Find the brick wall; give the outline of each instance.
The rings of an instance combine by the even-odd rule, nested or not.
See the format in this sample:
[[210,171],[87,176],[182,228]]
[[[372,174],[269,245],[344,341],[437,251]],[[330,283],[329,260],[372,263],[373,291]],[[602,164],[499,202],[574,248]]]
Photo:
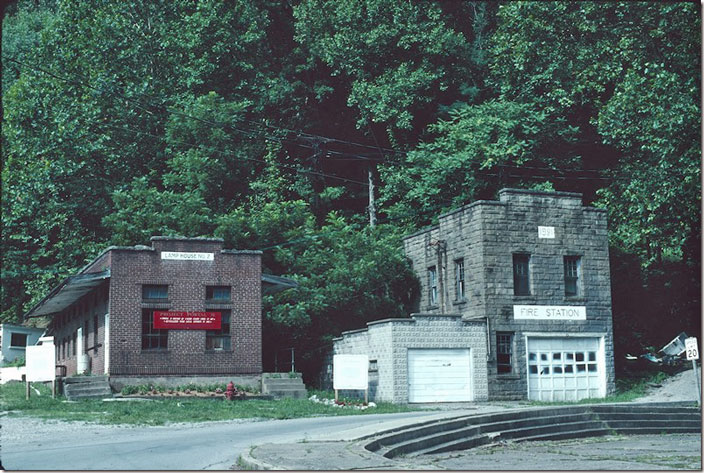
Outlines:
[[[57,348],[57,364],[66,365],[68,375],[77,374],[78,351],[73,355],[73,335],[88,322],[87,340],[84,333],[84,350],[90,348],[85,355],[90,359],[89,372],[96,374],[105,373],[106,349],[109,349],[109,374],[113,376],[130,377],[243,375],[252,380],[261,374],[261,252],[224,250],[220,239],[186,239],[154,237],[152,247],[111,247],[83,269],[83,274],[110,270],[110,278],[86,294],[59,314],[54,315],[51,326]],[[155,309],[181,311],[208,311],[229,310],[231,314],[231,350],[206,350],[206,332],[202,330],[169,330],[167,349],[142,350],[142,309]],[[169,286],[167,302],[145,303],[142,299],[143,284],[164,284]],[[213,261],[162,260],[160,251],[213,253]],[[231,301],[218,303],[206,301],[206,286],[231,286]],[[109,312],[109,340],[105,340],[106,333],[105,320]],[[98,319],[98,337],[94,333],[94,316]],[[71,349],[62,350],[65,340],[70,340]]]
[[[261,374],[261,252],[222,251],[222,240],[192,239],[175,240],[153,239],[153,250],[146,251],[112,250],[110,307],[111,316],[110,339],[110,374],[118,375]],[[142,309],[152,309],[182,311],[208,311],[231,310],[231,350],[207,351],[205,330],[169,330],[167,349],[142,350]],[[164,284],[169,286],[168,303],[147,304],[142,301],[142,288],[143,284]],[[161,251],[214,253],[214,261],[182,261],[161,259]],[[205,301],[206,285],[231,286],[231,302],[212,304]]]
[[[78,343],[78,328],[82,330],[81,336],[84,356],[88,358],[88,373],[104,375],[105,369],[105,348],[104,341],[105,315],[108,311],[108,298],[109,284],[107,280],[80,298],[73,304],[60,313],[53,316],[51,326],[52,334],[57,351],[56,364],[66,366],[68,375],[78,374],[78,365],[79,351],[77,346],[74,356],[74,334],[76,334],[76,343]],[[98,321],[98,335],[96,338],[94,329],[95,317]],[[89,325],[86,333],[86,321]]]

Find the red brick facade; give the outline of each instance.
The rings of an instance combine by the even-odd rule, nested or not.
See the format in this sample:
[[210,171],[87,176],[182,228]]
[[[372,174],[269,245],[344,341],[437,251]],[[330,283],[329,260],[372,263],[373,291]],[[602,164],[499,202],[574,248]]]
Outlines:
[[[76,374],[78,353],[74,354],[74,338],[80,326],[86,343],[83,347],[90,359],[89,371],[95,374],[107,373],[111,376],[133,376],[137,377],[168,376],[260,375],[262,369],[261,348],[261,252],[224,250],[222,240],[152,237],[152,247],[110,248],[80,273],[87,274],[110,270],[109,278],[52,318],[52,327],[57,347],[57,364],[65,365],[69,375]],[[218,350],[206,350],[206,330],[169,330],[166,348],[142,349],[142,310],[201,311],[230,311],[230,347]],[[143,285],[168,285],[168,297],[163,301],[142,300]],[[207,286],[230,287],[230,300],[214,302],[205,300]],[[213,256],[211,260],[162,259],[162,252],[202,253]],[[105,339],[107,319],[109,336]],[[98,320],[96,339],[94,326]]]

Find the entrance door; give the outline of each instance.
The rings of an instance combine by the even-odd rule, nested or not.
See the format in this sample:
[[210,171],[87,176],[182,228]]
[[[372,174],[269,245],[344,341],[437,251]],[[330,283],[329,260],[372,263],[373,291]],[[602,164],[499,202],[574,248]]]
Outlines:
[[470,350],[466,349],[408,349],[408,384],[409,402],[464,402],[472,400]]
[[573,337],[567,338],[529,337],[527,341],[528,353],[528,398],[532,400],[549,401],[566,401],[605,396],[605,390],[603,356],[600,356],[600,339],[588,337],[581,338]]

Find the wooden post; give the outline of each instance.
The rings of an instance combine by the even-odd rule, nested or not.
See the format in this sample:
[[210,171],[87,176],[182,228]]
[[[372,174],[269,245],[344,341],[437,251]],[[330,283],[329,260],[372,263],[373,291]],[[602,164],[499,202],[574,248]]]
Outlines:
[[338,401],[338,391],[339,390],[335,389],[335,402],[337,405]]
[[26,381],[26,400],[29,400],[30,398],[30,382],[28,381]]
[[365,405],[368,405],[368,389],[365,389]]
[[698,372],[696,364],[696,360],[693,359],[692,362],[694,375],[695,377],[697,389],[697,401],[699,406],[701,406],[701,392],[700,381]]
[[55,377],[52,381],[52,398],[56,399],[56,379]]

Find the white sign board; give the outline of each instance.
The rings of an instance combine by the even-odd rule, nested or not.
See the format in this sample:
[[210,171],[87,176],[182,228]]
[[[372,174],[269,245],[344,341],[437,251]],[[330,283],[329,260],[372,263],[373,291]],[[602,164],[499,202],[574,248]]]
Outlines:
[[55,347],[53,343],[44,342],[42,345],[27,346],[25,354],[26,356],[26,382],[32,382],[54,381],[55,377]]
[[333,360],[333,386],[335,390],[349,389],[350,390],[368,390],[368,373],[369,359],[367,355],[334,355]]
[[561,306],[513,305],[514,320],[586,320],[586,306]]
[[549,226],[538,226],[538,237],[544,239],[554,239],[555,237],[555,227]]
[[689,337],[685,341],[686,356],[687,360],[695,360],[699,359],[698,346],[696,337]]
[[184,252],[161,252],[161,260],[170,260],[193,261],[214,261],[214,253]]

